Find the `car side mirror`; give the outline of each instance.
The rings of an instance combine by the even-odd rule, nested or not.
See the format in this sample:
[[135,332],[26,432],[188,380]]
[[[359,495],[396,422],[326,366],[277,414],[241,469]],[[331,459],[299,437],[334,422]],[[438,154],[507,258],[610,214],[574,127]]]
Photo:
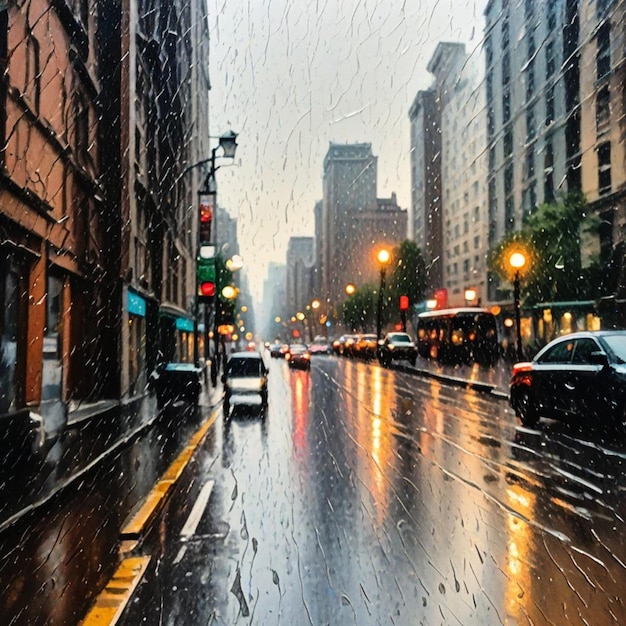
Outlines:
[[590,353],[589,359],[591,364],[604,366],[602,367],[608,366],[609,362],[608,356],[605,352],[601,351],[595,351]]

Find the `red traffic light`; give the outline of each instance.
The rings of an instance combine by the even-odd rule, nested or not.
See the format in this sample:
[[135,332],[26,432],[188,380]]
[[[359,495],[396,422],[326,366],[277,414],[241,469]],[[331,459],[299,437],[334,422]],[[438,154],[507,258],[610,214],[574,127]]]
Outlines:
[[199,287],[200,295],[208,297],[212,297],[215,296],[215,292],[216,290],[214,282],[207,281],[201,282]]
[[409,297],[406,295],[401,295],[400,298],[400,311],[404,311],[408,310],[409,306]]
[[206,204],[200,204],[199,217],[199,222],[204,223],[211,222],[213,216],[213,212],[212,207]]

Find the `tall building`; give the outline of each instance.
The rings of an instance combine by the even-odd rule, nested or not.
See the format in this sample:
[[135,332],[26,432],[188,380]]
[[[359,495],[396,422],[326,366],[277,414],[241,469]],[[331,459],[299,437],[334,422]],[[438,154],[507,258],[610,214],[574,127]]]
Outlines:
[[108,132],[105,138],[107,181],[110,199],[120,210],[119,274],[122,278],[120,338],[121,369],[120,384],[122,397],[142,399],[148,376],[160,361],[192,361],[197,209],[197,192],[204,173],[198,168],[189,167],[209,156],[208,107],[208,30],[205,4],[199,1],[190,2],[179,0],[151,3],[123,0],[119,3],[103,3],[103,49],[109,74],[103,82],[106,93],[104,115]]
[[284,341],[288,338],[283,325],[285,315],[287,315],[286,294],[286,286],[287,278],[286,265],[273,262],[268,265],[268,275],[263,285],[262,304],[258,314],[260,315],[262,332],[264,336],[270,339],[279,337]]
[[208,157],[208,31],[205,5],[201,0],[92,2],[59,2],[32,0],[28,3],[3,3],[0,13],[0,247],[0,414],[40,412],[47,432],[79,419],[83,409],[93,416],[102,410],[132,411],[151,406],[155,398],[148,388],[149,374],[161,359],[188,359],[193,342],[192,321],[195,279],[196,199],[202,171],[185,168]]
[[580,79],[580,100],[582,171],[582,189],[589,203],[601,218],[600,251],[604,262],[614,261],[622,268],[617,293],[619,299],[626,298],[626,269],[624,244],[626,233],[626,101],[623,94],[626,77],[626,1],[587,0],[580,3],[580,65],[582,69]]
[[377,158],[372,154],[371,143],[349,144],[331,144],[324,160],[323,193],[321,216],[320,266],[321,290],[320,299],[326,301],[330,311],[336,310],[338,306],[346,297],[344,291],[346,284],[353,283],[358,285],[376,280],[378,269],[375,254],[380,247],[397,245],[407,236],[407,212],[398,206],[394,194],[391,198],[379,201],[377,197]]
[[486,116],[482,58],[478,52],[468,56],[462,44],[439,43],[429,66],[437,78],[438,104],[441,108],[441,204],[443,235],[442,280],[441,286],[446,289],[450,307],[487,301],[487,262],[488,248],[487,225],[487,199]]
[[412,238],[422,251],[429,270],[429,285],[432,290],[440,287],[443,279],[443,245],[441,203],[441,113],[437,103],[437,95],[435,89],[431,89],[418,92],[409,110],[411,140],[410,144],[411,164],[411,182]]
[[286,266],[286,302],[288,315],[293,315],[298,311],[303,311],[313,298],[313,291],[312,287],[314,264],[314,239],[310,237],[290,237],[288,244]]
[[[486,69],[489,221],[489,242],[491,246],[505,235],[521,227],[523,216],[545,201],[551,201],[560,192],[581,190],[580,109],[579,76],[580,66],[578,0],[566,0],[510,2],[506,0],[491,0],[485,9],[486,25],[484,45]],[[490,283],[490,297],[495,300],[500,299],[497,282]]]
[[28,419],[29,411],[43,415],[46,434],[57,434],[70,418],[69,411],[82,402],[97,401],[115,394],[117,387],[116,330],[102,313],[109,312],[117,278],[114,235],[117,221],[106,202],[100,138],[106,131],[99,118],[103,67],[99,54],[98,26],[100,22],[99,4],[88,7],[84,2],[76,12],[55,9],[48,0],[31,1],[26,8],[19,3],[4,3],[0,11],[0,224],[0,413]]

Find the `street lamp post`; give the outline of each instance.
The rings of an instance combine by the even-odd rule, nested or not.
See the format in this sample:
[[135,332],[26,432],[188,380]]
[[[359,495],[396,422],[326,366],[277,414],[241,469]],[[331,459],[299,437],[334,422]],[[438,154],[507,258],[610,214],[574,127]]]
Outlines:
[[389,251],[385,249],[381,249],[377,255],[377,259],[380,265],[380,283],[377,304],[376,327],[377,340],[381,338],[382,322],[383,293],[385,288],[386,267],[390,259],[390,255]]
[[[217,311],[219,292],[219,269],[217,265],[218,260],[216,255],[217,245],[217,191],[215,175],[220,166],[216,166],[217,151],[220,147],[223,153],[220,157],[233,159],[237,148],[236,135],[232,130],[219,137],[219,144],[212,149],[210,158],[199,162],[185,169],[183,174],[193,168],[208,165],[208,170],[202,186],[198,191],[199,219],[197,234],[197,244],[196,259],[197,265],[194,307],[194,364],[199,367],[198,330],[199,306],[201,297],[205,307],[205,332],[204,336],[205,358],[209,356],[209,304],[212,299],[214,306],[214,313],[217,317]],[[211,379],[214,387],[216,383],[217,370],[219,366],[217,344],[218,339],[214,336],[216,348],[211,368]],[[206,280],[207,275],[213,275],[213,280],[202,284],[199,275],[202,267],[204,274],[202,280]]]
[[526,265],[526,258],[524,254],[518,251],[515,251],[509,257],[509,263],[514,272],[514,307],[516,327],[517,355],[517,360],[522,362],[523,358],[521,328],[520,288],[520,270]]

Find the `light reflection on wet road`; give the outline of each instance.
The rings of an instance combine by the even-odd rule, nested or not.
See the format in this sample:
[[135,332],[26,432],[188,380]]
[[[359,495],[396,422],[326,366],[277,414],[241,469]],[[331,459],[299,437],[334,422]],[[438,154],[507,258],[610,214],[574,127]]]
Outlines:
[[[271,361],[269,412],[265,421],[248,408],[239,409],[218,435],[194,481],[161,529],[159,546],[146,544],[146,550],[163,551],[156,568],[149,573],[123,623],[206,624],[481,624],[626,624],[626,610],[621,597],[626,585],[626,552],[624,545],[625,442],[604,443],[600,434],[584,438],[564,425],[548,424],[541,432],[518,429],[507,404],[487,396],[359,362],[316,358],[311,373],[290,371],[282,361]],[[194,534],[184,542],[178,535],[200,489],[208,481],[214,481],[211,497]]]

